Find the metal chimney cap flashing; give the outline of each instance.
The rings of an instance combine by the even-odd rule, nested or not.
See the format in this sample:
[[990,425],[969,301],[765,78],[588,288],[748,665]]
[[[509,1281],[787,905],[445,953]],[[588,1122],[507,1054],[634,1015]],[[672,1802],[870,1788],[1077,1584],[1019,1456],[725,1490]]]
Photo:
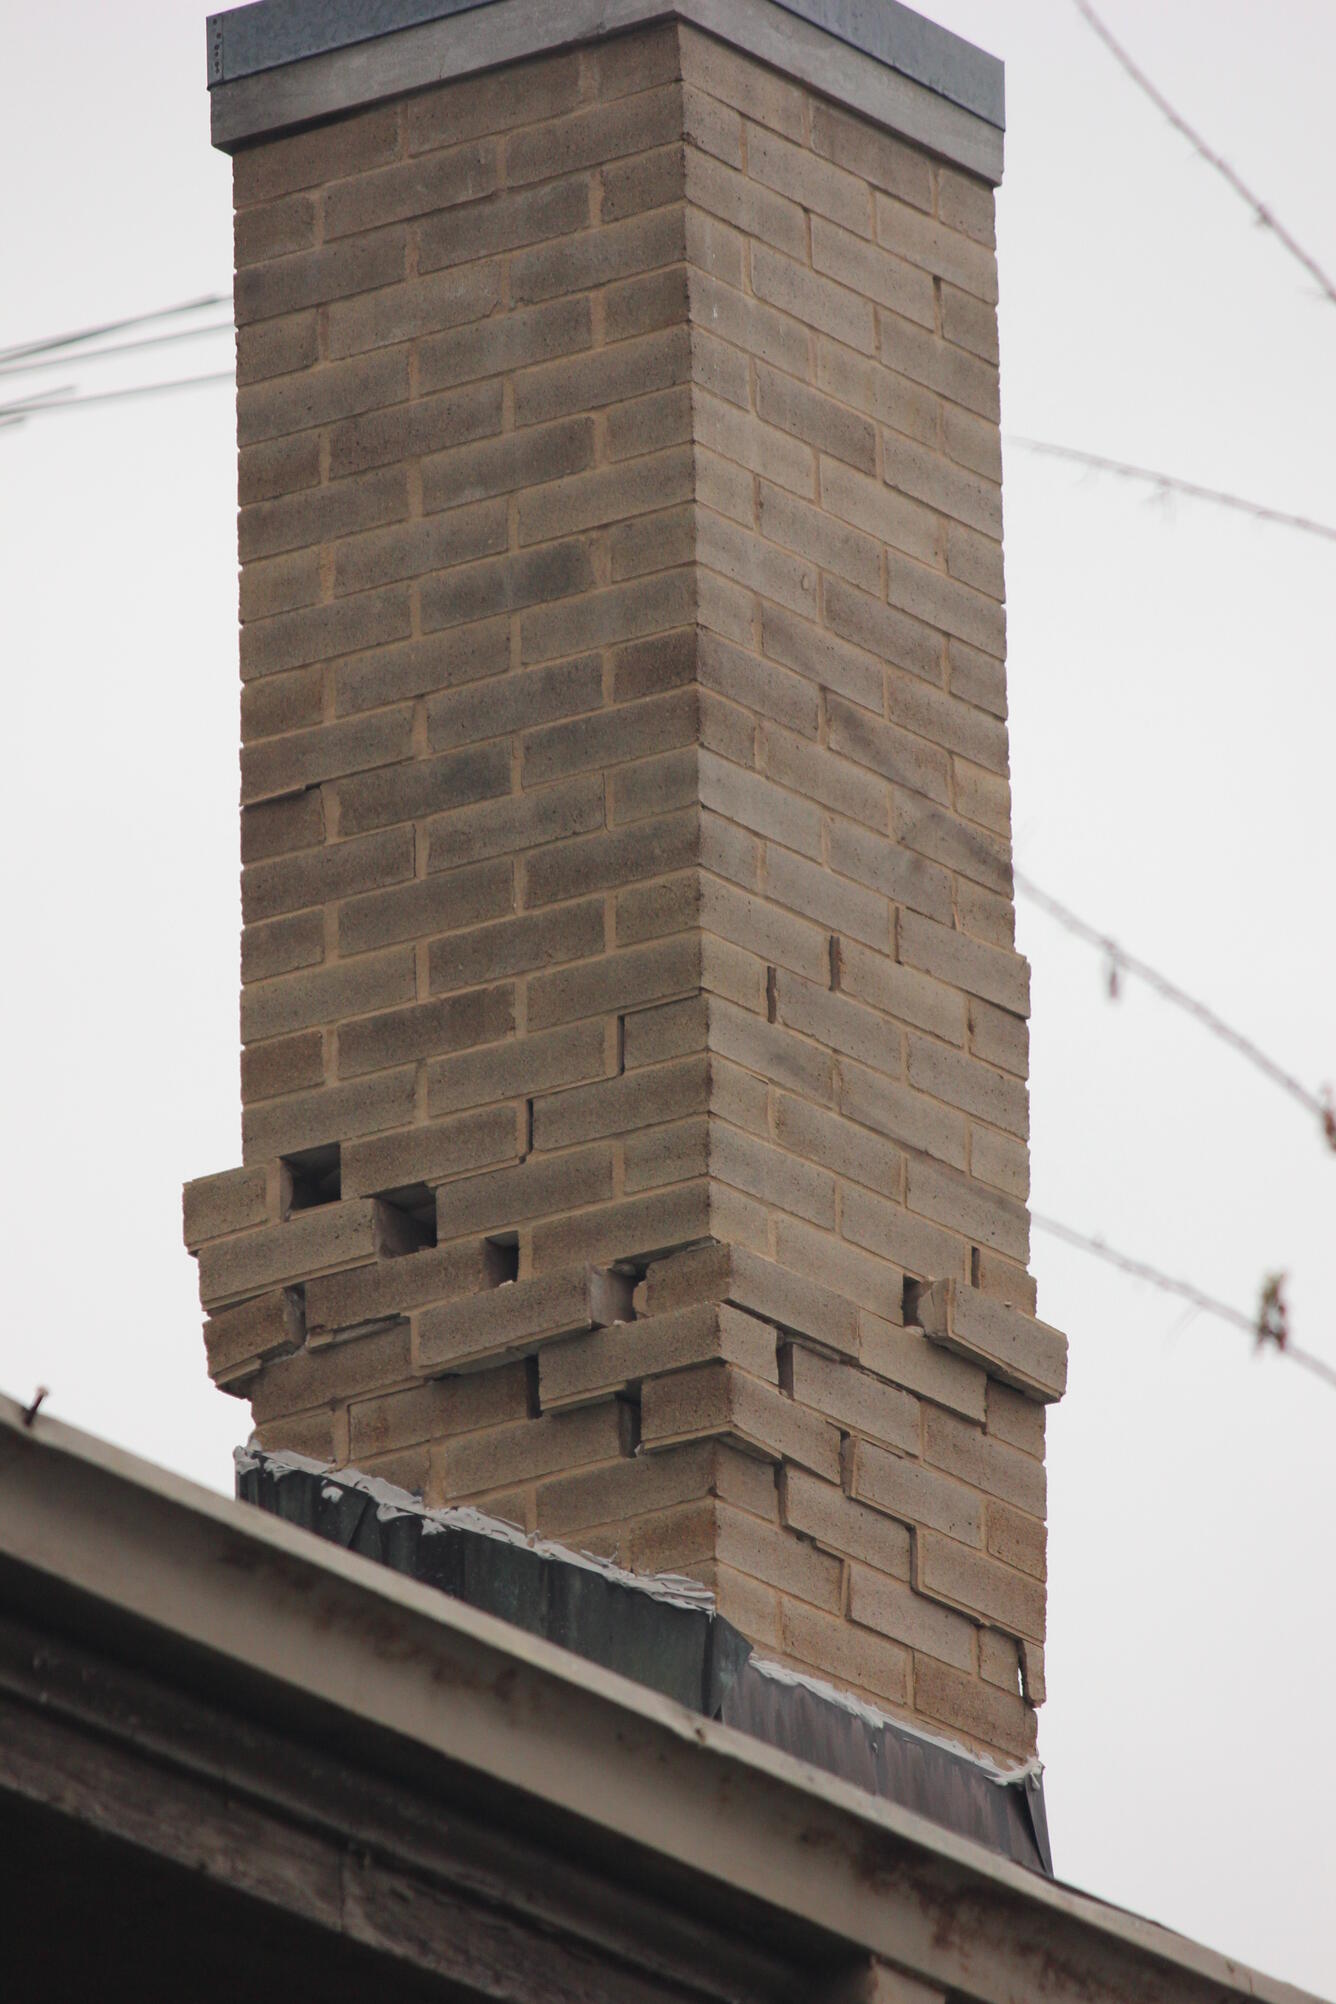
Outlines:
[[[493,4],[496,0],[254,0],[250,4],[208,16],[206,24],[209,89]],[[1003,62],[895,0],[774,0],[779,7],[1000,130],[1005,127]],[[669,1],[661,10],[666,15],[676,11]],[[560,12],[561,0],[551,0],[554,14]]]

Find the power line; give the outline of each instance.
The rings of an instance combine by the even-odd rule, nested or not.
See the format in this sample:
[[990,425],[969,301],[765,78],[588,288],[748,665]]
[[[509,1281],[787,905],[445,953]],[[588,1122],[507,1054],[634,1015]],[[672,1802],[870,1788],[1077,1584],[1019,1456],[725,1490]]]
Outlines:
[[76,358],[71,358],[62,353],[34,361],[0,361],[0,376],[24,375],[69,367],[72,359],[82,363],[93,362],[233,331],[234,323],[229,319],[163,334],[143,337],[102,347],[86,349]]
[[1273,211],[1245,184],[1229,163],[1217,154],[1156,87],[1117,40],[1087,0],[1073,0],[1078,11],[1109,50],[1126,74],[1204,161],[1216,171],[1251,210],[1258,224],[1271,232],[1313,278],[1331,303],[1336,304],[1336,284],[1277,218]]
[[1062,444],[1009,434],[1006,442],[1032,454],[1066,461],[1089,469],[1151,484],[1163,492],[1172,492],[1249,515],[1256,519],[1336,542],[1336,527],[1310,518],[1275,509],[1228,492],[1209,488],[1163,472],[1116,460]]
[[231,303],[230,294],[214,293],[171,306],[36,341],[0,349],[0,364],[76,346],[130,329]]
[[1317,1117],[1329,1146],[1336,1150],[1336,1112],[1328,1095],[1316,1093],[1266,1053],[1254,1041],[1223,1020],[1214,1010],[1091,924],[1019,871],[1014,873],[1015,889],[1070,933],[1103,952],[1108,962],[1111,993],[1116,997],[1119,977],[1125,972],[1142,981],[1163,999],[1184,1011]]
[[235,380],[234,371],[229,369],[189,377],[133,386],[117,390],[92,394],[52,394],[47,398],[23,400],[0,406],[0,427],[20,424],[32,418],[108,403],[133,400]]
[[1248,1333],[1259,1347],[1272,1342],[1283,1355],[1336,1389],[1336,1369],[1323,1359],[1294,1345],[1289,1337],[1288,1314],[1283,1294],[1284,1275],[1269,1275],[1262,1287],[1258,1312],[1251,1316],[1201,1289],[1193,1283],[1168,1274],[1143,1261],[1110,1247],[1103,1239],[1077,1231],[1059,1221],[1032,1212],[1031,1223],[1037,1229],[1165,1293],[1186,1301],[1199,1311]]

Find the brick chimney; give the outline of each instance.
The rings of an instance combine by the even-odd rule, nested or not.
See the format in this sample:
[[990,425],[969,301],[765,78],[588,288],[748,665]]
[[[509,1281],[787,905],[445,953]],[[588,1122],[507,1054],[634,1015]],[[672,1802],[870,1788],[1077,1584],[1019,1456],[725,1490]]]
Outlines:
[[186,1187],[214,1381],[250,1400],[259,1440],[384,1474],[436,1503],[463,1501],[634,1567],[694,1574],[758,1649],[1006,1760],[1031,1753],[1044,1683],[1044,1406],[1064,1388],[1065,1340],[1038,1321],[1027,1263],[1027,967],[1012,946],[993,201],[1002,159],[1001,66],[890,0],[483,0],[386,0],[371,40],[354,7],[265,0],[209,23],[215,140],[235,155],[241,592],[243,1165]]

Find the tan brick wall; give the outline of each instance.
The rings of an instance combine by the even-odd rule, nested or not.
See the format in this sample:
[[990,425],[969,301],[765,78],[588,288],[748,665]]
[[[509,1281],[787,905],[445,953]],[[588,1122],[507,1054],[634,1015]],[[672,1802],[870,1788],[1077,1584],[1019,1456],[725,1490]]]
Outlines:
[[693,30],[670,25],[411,97],[237,156],[242,743],[244,1168],[187,1189],[187,1239],[199,1252],[210,1370],[251,1399],[261,1439],[378,1469],[440,1501],[465,1498],[637,1565],[692,1570],[757,1645],[1002,1754],[1029,1752],[1043,1679],[1043,1402],[1061,1392],[1062,1342],[1036,1322],[1027,1262],[1026,967],[1012,945],[992,190]]

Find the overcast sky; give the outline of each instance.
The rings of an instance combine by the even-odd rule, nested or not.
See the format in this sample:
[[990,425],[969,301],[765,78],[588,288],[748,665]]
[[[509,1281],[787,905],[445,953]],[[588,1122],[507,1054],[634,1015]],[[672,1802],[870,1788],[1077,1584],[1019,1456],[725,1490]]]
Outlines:
[[[222,1489],[249,1414],[207,1385],[192,1264],[179,1246],[179,1183],[238,1162],[234,417],[227,387],[46,417],[0,433],[0,613],[9,731],[4,789],[4,1210],[10,1233],[0,1383],[18,1395],[49,1383],[52,1412]],[[1336,1742],[1332,1712],[1335,1393],[1234,1332],[1035,1233],[1041,1312],[1071,1334],[1071,1391],[1051,1424],[1050,1698],[1040,1725],[1059,1874],[1323,1994],[1336,1995]],[[1005,463],[1016,860],[1031,877],[1206,999],[1316,1086],[1334,1075],[1332,545],[1030,458],[1012,443]],[[1007,60],[1009,165],[1000,207],[1004,428],[1176,472],[1304,515],[1334,519],[1336,311],[1133,90],[1066,0],[936,0],[929,13]],[[1033,1205],[1252,1310],[1265,1272],[1288,1272],[1295,1340],[1336,1362],[1336,1274],[1330,1252],[1336,1160],[1305,1113],[1133,983],[1111,1004],[1100,959],[1022,904],[1019,941],[1034,963]],[[203,9],[192,0],[56,0],[9,10],[0,83],[4,346],[229,287],[229,166],[208,148]],[[1111,26],[1328,269],[1336,268],[1331,76],[1336,72],[1336,11],[1324,0],[1103,0]],[[87,390],[229,367],[226,333],[134,359],[0,382],[20,394],[70,382]]]

